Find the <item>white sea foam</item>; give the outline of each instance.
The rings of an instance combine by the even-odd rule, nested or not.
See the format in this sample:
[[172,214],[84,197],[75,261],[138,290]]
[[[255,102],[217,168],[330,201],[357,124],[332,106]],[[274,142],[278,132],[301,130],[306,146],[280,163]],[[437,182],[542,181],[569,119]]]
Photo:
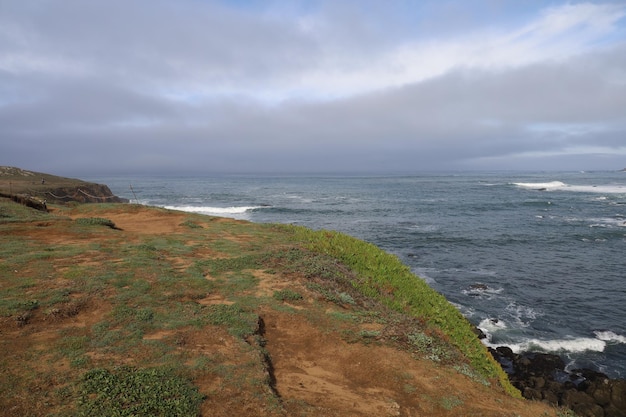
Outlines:
[[560,189],[566,187],[566,184],[560,181],[550,181],[552,182],[529,183],[514,183],[512,184],[522,188],[537,190],[553,190]]
[[487,338],[486,338],[485,342],[489,345],[492,340],[494,333],[500,332],[505,330],[508,328],[506,323],[502,320],[494,319],[487,318],[482,320],[477,327],[485,334]]
[[[511,343],[505,344],[516,353],[532,351],[540,351],[558,353],[580,353],[590,351],[603,352],[608,344],[626,344],[626,337],[615,333],[611,331],[595,331],[596,338],[584,338],[586,337],[549,340],[530,339],[516,343]],[[506,328],[494,326],[491,320],[487,319],[482,321],[478,327],[488,335],[487,345],[494,347],[503,344],[501,343],[491,344],[491,334],[496,330]]]
[[512,184],[518,187],[528,189],[546,191],[553,191],[562,190],[574,192],[596,193],[607,194],[626,194],[626,186],[618,184],[594,185],[572,185],[564,183],[560,181],[552,181],[548,182],[538,182],[534,183],[514,182]]
[[518,343],[510,344],[507,345],[516,353],[527,351],[531,351],[560,352],[579,353],[587,351],[595,351],[600,352],[604,351],[607,343],[605,341],[594,338],[572,338],[570,339],[545,340],[531,339]]
[[[496,288],[489,287],[483,284],[475,284],[466,289],[462,290],[461,293],[467,296],[483,298],[490,299],[494,296],[502,293],[504,290],[502,287]],[[486,271],[483,275],[489,275]],[[477,271],[476,273],[480,275]]]
[[506,307],[506,311],[510,313],[515,319],[517,324],[522,327],[528,327],[530,324],[530,322],[536,319],[538,314],[533,308],[527,306],[519,305],[511,301]]
[[622,227],[626,226],[626,220],[622,217],[618,217],[614,218],[591,218],[587,220],[593,222],[589,227],[602,227],[613,226]]
[[241,219],[248,212],[252,210],[263,208],[263,206],[245,206],[223,207],[197,206],[163,206],[163,208],[208,215],[226,217]]
[[580,192],[594,193],[611,194],[626,194],[626,186],[622,185],[600,185],[596,186],[584,185],[569,185],[565,188],[569,191]]
[[607,342],[626,344],[626,337],[622,335],[617,334],[611,331],[595,331],[595,336],[596,334],[597,339]]

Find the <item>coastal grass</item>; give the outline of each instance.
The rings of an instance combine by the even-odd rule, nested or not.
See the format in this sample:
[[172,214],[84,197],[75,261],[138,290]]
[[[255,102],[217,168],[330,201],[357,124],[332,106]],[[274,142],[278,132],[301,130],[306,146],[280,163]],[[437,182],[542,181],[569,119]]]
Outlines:
[[46,212],[33,209],[21,204],[17,204],[8,198],[0,197],[0,224],[6,223],[23,222],[32,222],[49,220],[54,217]]
[[[488,352],[485,346],[479,341],[466,318],[442,295],[431,288],[421,279],[413,274],[397,257],[383,251],[374,245],[341,233],[332,231],[314,231],[301,226],[284,226],[310,250],[338,259],[357,273],[358,277],[353,280],[352,285],[366,296],[379,300],[394,310],[412,315],[425,320],[438,329],[468,358],[472,367],[485,379],[497,379],[506,392],[517,398],[521,398],[521,394],[510,382],[502,369]],[[418,346],[429,342],[415,340]]]

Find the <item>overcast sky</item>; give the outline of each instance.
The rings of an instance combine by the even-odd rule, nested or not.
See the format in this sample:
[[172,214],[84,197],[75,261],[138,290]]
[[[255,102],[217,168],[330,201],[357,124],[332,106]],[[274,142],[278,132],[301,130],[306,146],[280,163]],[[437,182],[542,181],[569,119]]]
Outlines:
[[0,0],[0,164],[65,175],[94,174],[216,172],[333,172],[520,169],[567,170],[620,169],[626,167],[626,1],[401,0]]

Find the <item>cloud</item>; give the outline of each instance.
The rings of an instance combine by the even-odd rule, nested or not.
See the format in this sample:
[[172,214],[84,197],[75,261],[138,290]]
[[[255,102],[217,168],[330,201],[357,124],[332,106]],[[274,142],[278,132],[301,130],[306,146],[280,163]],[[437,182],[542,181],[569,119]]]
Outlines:
[[487,6],[506,2],[477,2],[471,11],[465,2],[364,2],[284,2],[150,1],[85,1],[77,0],[18,2],[0,1],[0,164],[47,169],[114,171],[279,171],[457,169],[521,166],[558,167],[559,159],[586,161],[594,167],[606,166],[607,157],[616,164],[626,156],[623,140],[626,127],[626,38],[624,28],[625,6],[611,3],[568,3],[547,8],[512,6],[496,10]]

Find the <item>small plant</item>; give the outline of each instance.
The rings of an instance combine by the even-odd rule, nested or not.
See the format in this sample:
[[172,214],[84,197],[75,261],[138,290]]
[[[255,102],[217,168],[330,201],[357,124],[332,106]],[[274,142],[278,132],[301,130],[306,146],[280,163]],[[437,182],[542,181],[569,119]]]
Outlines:
[[17,307],[24,310],[30,311],[38,309],[40,305],[38,300],[29,300],[27,301],[19,302],[17,303]]
[[412,385],[407,383],[403,385],[403,391],[407,394],[414,394],[417,390],[417,388]]
[[342,303],[347,304],[353,305],[356,304],[354,299],[350,294],[343,292],[342,292],[338,294],[339,298],[339,299]]
[[285,289],[283,290],[275,291],[273,294],[273,298],[280,301],[295,301],[302,300],[303,296],[299,293],[295,291],[289,289]]
[[362,338],[371,339],[376,338],[380,336],[380,331],[372,330],[361,330],[359,333],[359,334]]
[[458,372],[481,384],[487,386],[491,386],[490,382],[483,377],[466,364],[460,365],[454,365],[453,368]]
[[200,225],[190,220],[188,220],[184,222],[179,225],[184,226],[189,228],[192,229],[200,229],[204,228]]
[[447,410],[451,410],[454,408],[463,404],[463,401],[457,397],[453,396],[449,397],[445,397],[441,399],[441,406]]
[[425,352],[431,347],[434,342],[433,338],[423,333],[412,333],[407,336],[412,345],[416,347],[418,351]]
[[90,226],[104,226],[109,227],[113,229],[118,229],[113,221],[109,219],[97,217],[86,217],[84,218],[79,218],[75,220],[77,224],[85,225]]

